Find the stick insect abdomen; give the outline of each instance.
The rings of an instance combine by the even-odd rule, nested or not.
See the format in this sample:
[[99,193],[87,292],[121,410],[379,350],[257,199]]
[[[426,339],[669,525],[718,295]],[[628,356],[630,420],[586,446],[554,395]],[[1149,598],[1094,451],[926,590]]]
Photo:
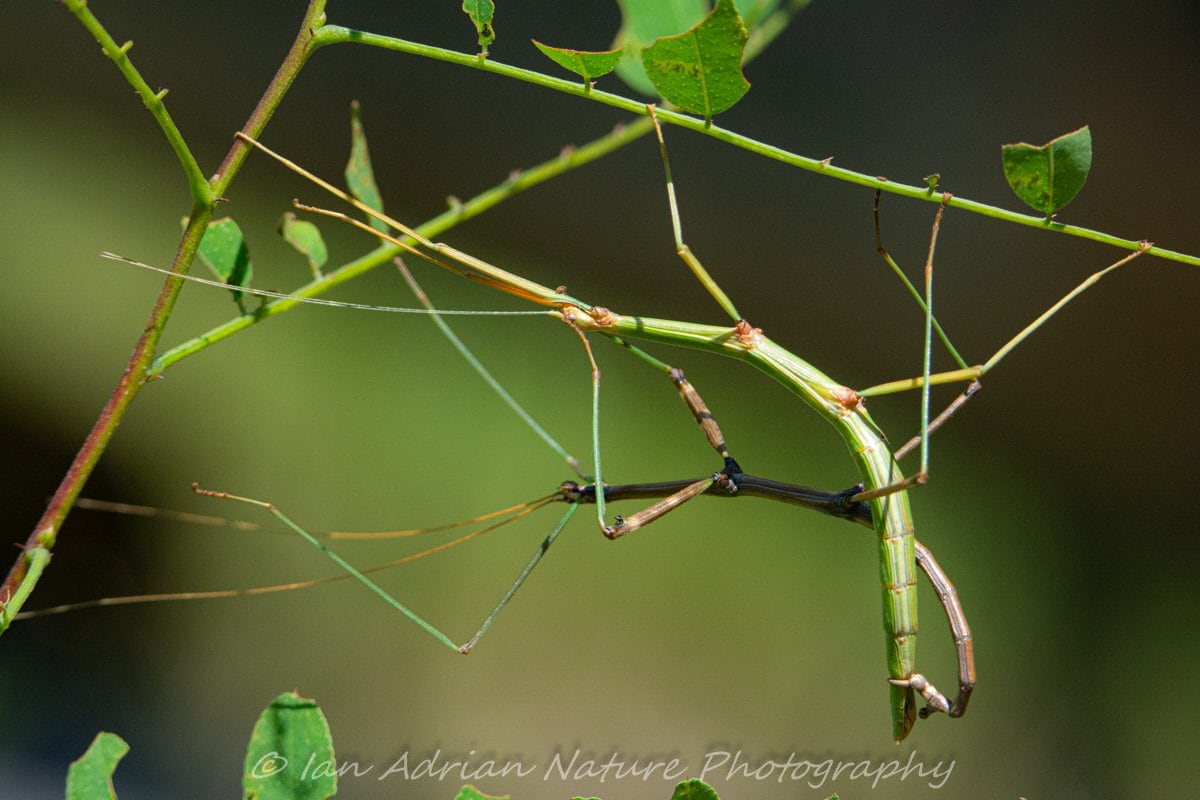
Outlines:
[[[905,739],[917,717],[915,690],[908,682],[916,673],[917,600],[914,531],[904,477],[893,459],[891,450],[858,395],[773,341],[742,320],[732,327],[690,325],[686,332],[694,347],[747,361],[785,386],[836,428],[847,445],[860,471],[865,495],[857,499],[870,500],[874,528],[878,536],[888,668],[890,679],[890,704],[895,740]],[[608,312],[602,321],[590,318],[578,320],[585,327],[627,337],[678,344],[681,329],[677,323],[645,317],[629,317]]]
[[[906,492],[899,493],[872,501],[872,509],[878,535],[883,607],[883,622],[886,638],[888,668],[892,679],[904,679],[914,674],[917,626],[916,605],[916,575],[911,566],[915,563],[914,536]],[[906,737],[916,719],[917,705],[913,687],[893,684],[890,688],[894,738],[899,741]]]
[[[882,617],[885,634],[888,670],[892,681],[905,681],[916,672],[917,596],[914,526],[907,491],[901,489],[869,499],[874,527],[878,538],[880,577],[882,592]],[[862,476],[865,491],[882,490],[904,484],[904,477],[892,456],[892,451],[859,401],[835,423],[848,445]],[[907,736],[917,718],[917,702],[912,685],[891,683],[890,698],[894,738],[898,743]]]
[[906,682],[916,673],[917,585],[914,525],[904,476],[893,458],[891,450],[858,397],[852,393],[843,400],[845,413],[832,420],[845,440],[862,476],[865,495],[876,495],[868,498],[879,545],[880,582],[882,589],[882,618],[885,635],[887,662],[891,681],[889,702],[893,724],[893,737],[898,743],[907,736],[915,722],[918,711],[914,687]]

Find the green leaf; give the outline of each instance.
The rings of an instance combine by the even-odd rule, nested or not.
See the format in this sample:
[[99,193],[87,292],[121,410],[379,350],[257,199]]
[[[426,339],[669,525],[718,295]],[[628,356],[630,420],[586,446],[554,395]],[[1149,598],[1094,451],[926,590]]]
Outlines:
[[463,0],[462,10],[467,13],[474,25],[477,32],[477,39],[481,55],[486,57],[489,53],[488,48],[495,38],[495,33],[492,21],[494,13],[494,3],[490,0]]
[[625,49],[602,51],[584,51],[552,47],[533,40],[534,45],[545,55],[556,63],[584,79],[585,88],[589,89],[593,80],[612,71],[622,59]]
[[329,728],[323,715],[315,702],[290,692],[279,695],[261,715],[254,728],[247,751],[243,781],[245,800],[324,800],[337,792],[337,770]]
[[744,96],[750,87],[741,71],[741,58],[748,34],[732,0],[719,0],[712,13],[692,29],[677,36],[661,38],[643,52],[643,64],[650,79],[664,99],[689,112],[704,115],[707,124],[713,115],[729,108]]
[[314,223],[299,219],[294,212],[287,212],[279,220],[277,230],[281,237],[308,260],[314,278],[321,278],[320,268],[328,261],[328,252],[319,229]]
[[691,779],[677,784],[671,800],[720,800],[713,788],[701,780],[697,779]]
[[[382,199],[373,172],[364,128],[361,122],[359,102],[353,101],[351,109],[351,133],[352,137],[351,152],[344,173],[350,193],[363,204],[382,214],[384,210]],[[382,221],[368,215],[368,223],[374,228],[384,233],[388,233],[388,226]]]
[[[253,269],[244,236],[236,222],[228,217],[210,221],[198,249],[197,255],[215,277],[222,282],[236,286],[248,286],[252,277]],[[240,309],[245,313],[243,302],[244,293],[233,289],[233,296]]]
[[657,96],[658,92],[647,75],[640,56],[643,49],[660,37],[673,35],[685,31],[703,19],[710,9],[706,0],[617,0],[622,16],[622,24],[613,44],[614,49],[623,48],[626,55],[617,68],[617,74],[633,89],[648,96]]
[[511,795],[495,796],[482,793],[472,785],[464,785],[456,795],[455,800],[511,800]]
[[66,800],[116,800],[116,795],[111,779],[118,763],[129,751],[129,745],[114,733],[100,732],[95,738],[85,753],[69,767],[66,785]]
[[1018,197],[1027,204],[1050,217],[1069,202],[1083,186],[1091,166],[1092,154],[1090,129],[1086,125],[1076,131],[1060,136],[1039,147],[1023,143],[1004,145],[1002,149],[1003,166],[1007,181]]

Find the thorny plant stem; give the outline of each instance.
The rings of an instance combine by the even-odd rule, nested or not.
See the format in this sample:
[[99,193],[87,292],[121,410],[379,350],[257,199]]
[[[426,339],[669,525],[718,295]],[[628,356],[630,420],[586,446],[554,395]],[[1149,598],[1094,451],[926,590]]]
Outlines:
[[[184,282],[173,276],[166,280],[117,385],[11,569],[0,588],[0,604],[27,597],[30,586],[21,586],[28,575],[35,582],[40,571],[30,573],[30,564],[39,551],[51,552],[62,524],[134,398],[148,379],[147,372],[155,357],[157,345]],[[133,44],[118,45],[82,0],[67,0],[66,6],[101,45],[103,53],[112,60],[158,122],[186,173],[194,205],[171,267],[176,274],[187,274],[213,212],[216,199],[235,175],[244,157],[246,145],[237,139],[212,184],[203,180],[199,167],[163,103],[166,91],[153,92],[127,55]],[[314,32],[324,21],[325,0],[311,0],[297,37],[286,58],[246,125],[249,132],[260,133],[314,47]],[[8,611],[0,620],[0,633],[8,617]]]

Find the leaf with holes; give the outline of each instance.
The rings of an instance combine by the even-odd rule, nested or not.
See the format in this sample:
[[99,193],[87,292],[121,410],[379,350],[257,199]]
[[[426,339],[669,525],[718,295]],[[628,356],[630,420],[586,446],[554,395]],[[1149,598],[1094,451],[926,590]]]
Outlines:
[[488,47],[495,39],[495,33],[493,25],[494,3],[490,0],[464,0],[462,9],[470,18],[477,32],[477,40],[480,51],[480,55],[485,57],[489,54]]

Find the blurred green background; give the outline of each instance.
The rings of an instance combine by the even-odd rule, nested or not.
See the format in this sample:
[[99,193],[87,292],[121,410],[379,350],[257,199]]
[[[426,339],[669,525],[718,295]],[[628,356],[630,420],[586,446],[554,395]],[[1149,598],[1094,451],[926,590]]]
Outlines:
[[[614,545],[577,520],[477,650],[459,658],[349,582],[268,597],[96,610],[15,625],[0,644],[0,796],[58,798],[67,765],[101,729],[119,732],[134,748],[116,774],[120,797],[237,797],[245,741],[260,709],[285,689],[318,699],[330,719],[339,756],[375,771],[343,782],[339,797],[452,797],[459,781],[377,779],[398,757],[517,761],[538,767],[530,777],[479,781],[485,791],[525,798],[665,798],[671,781],[545,779],[554,754],[647,761],[678,758],[698,775],[709,752],[740,751],[753,768],[775,758],[940,764],[948,779],[770,780],[706,774],[725,798],[914,797],[1105,797],[1186,792],[1194,785],[1197,531],[1188,507],[1195,493],[1198,271],[1145,257],[1102,282],[997,369],[974,404],[933,440],[933,481],[913,496],[918,532],[956,582],[976,637],[980,684],[966,718],[927,720],[898,748],[889,739],[875,544],[863,530],[769,503],[701,501]],[[912,184],[934,171],[951,193],[1017,208],[1000,171],[1000,143],[1043,140],[1090,123],[1097,153],[1089,183],[1059,219],[1197,254],[1195,212],[1198,13],[1190,1],[1142,3],[816,3],[746,72],[754,88],[719,124],[800,153]],[[251,510],[192,497],[190,482],[272,500],[312,530],[431,526],[545,494],[569,475],[421,319],[307,308],[260,326],[179,365],[138,398],[87,489],[92,497],[258,519]],[[0,56],[0,304],[5,540],[23,542],[116,381],[161,283],[155,276],[98,259],[101,249],[166,265],[190,203],[174,157],[126,84],[62,6],[47,0],[7,5],[8,41]],[[921,316],[874,251],[870,193],[668,129],[687,240],[755,325],[846,384],[857,387],[919,373]],[[349,45],[316,54],[263,138],[322,175],[338,177],[348,148],[348,104],[360,100],[388,209],[413,223],[627,119],[613,110],[478,72]],[[444,237],[461,249],[619,311],[719,323],[720,314],[674,256],[657,147],[647,138],[592,166],[520,196]],[[169,87],[168,106],[207,172],[215,168],[290,44],[304,4],[208,3],[199,7],[96,0],[91,6],[153,85]],[[332,574],[323,557],[296,540],[75,512],[30,608],[106,595],[251,586]],[[967,358],[980,361],[1085,276],[1120,257],[1116,250],[949,211],[938,246],[937,313]],[[838,436],[780,387],[737,363],[658,347],[698,385],[747,471],[839,489],[858,480]],[[714,469],[713,455],[661,376],[600,342],[606,477],[620,482],[692,476]],[[589,373],[575,336],[544,320],[461,319],[457,330],[532,413],[582,459],[589,448]],[[550,512],[384,577],[385,586],[458,639],[470,634],[554,522]],[[249,234],[260,286],[285,289],[303,282],[304,265],[274,240],[273,225],[292,197],[325,198],[262,158],[251,158],[224,206]],[[494,59],[553,72],[527,41],[604,49],[619,21],[609,4],[528,3],[499,9]],[[469,51],[474,33],[454,2],[330,3],[330,21]],[[885,243],[915,277],[927,245],[933,206],[884,198]],[[231,316],[226,293],[188,286],[165,337],[173,345]],[[953,651],[933,594],[923,587],[920,667],[945,689],[953,683]],[[436,303],[453,308],[511,307],[510,301],[428,269],[420,273]],[[872,413],[896,441],[917,430],[916,395],[871,401]],[[338,297],[411,305],[396,274],[380,271]],[[340,549],[362,565],[393,559],[408,544],[343,544]],[[370,245],[343,230],[329,234],[334,259],[348,259]]]

